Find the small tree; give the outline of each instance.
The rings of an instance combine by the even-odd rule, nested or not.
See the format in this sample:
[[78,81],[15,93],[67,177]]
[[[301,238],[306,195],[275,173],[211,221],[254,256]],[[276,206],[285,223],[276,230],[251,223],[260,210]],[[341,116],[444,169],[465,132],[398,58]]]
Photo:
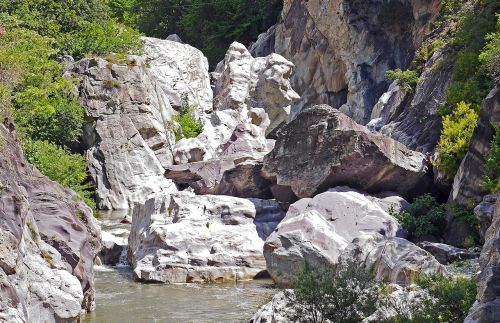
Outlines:
[[468,104],[464,102],[460,102],[456,107],[452,114],[443,117],[443,128],[437,148],[438,153],[438,157],[434,164],[437,169],[444,172],[448,180],[451,181],[455,175],[463,158],[465,157],[471,137],[475,128],[478,117],[478,113]]
[[496,126],[495,129],[495,134],[491,143],[490,151],[486,159],[486,173],[484,178],[485,182],[483,188],[493,193],[500,192],[500,127]]
[[359,322],[374,313],[381,299],[380,287],[376,281],[373,272],[363,269],[351,262],[342,262],[326,270],[313,269],[307,262],[294,283],[293,293],[288,293],[289,304],[293,304],[292,321],[297,322],[324,322],[328,321],[341,323],[354,322]]

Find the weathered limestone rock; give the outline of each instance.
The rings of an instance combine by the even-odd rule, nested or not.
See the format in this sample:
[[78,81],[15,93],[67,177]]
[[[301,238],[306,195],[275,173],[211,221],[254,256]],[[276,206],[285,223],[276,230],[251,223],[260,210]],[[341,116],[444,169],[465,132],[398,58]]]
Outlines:
[[470,206],[471,203],[479,203],[486,193],[481,187],[484,182],[483,177],[485,173],[485,158],[488,154],[490,150],[492,137],[495,133],[494,126],[500,126],[500,79],[498,79],[496,84],[487,97],[483,100],[479,114],[479,119],[470,142],[468,152],[462,162],[454,180],[452,191],[449,198],[449,202],[466,206]]
[[283,21],[261,36],[251,49],[252,53],[263,56],[273,52],[282,55],[297,66],[291,84],[301,94],[302,99],[294,108],[295,113],[312,104],[326,103],[340,109],[359,123],[365,124],[369,121],[373,106],[388,87],[384,74],[386,70],[399,68],[404,70],[410,66],[416,48],[418,48],[430,24],[440,11],[440,0],[428,1],[424,0],[412,1],[401,0],[385,1],[359,1],[337,0],[327,2],[319,0],[285,0],[282,17]]
[[244,127],[253,138],[246,139],[261,143],[256,147],[257,152],[264,153],[269,141],[266,140],[266,136],[287,120],[291,104],[299,99],[298,95],[291,87],[289,80],[293,71],[293,64],[278,55],[274,54],[264,58],[253,58],[242,44],[235,42],[230,47],[223,61],[219,63],[215,74],[214,112],[206,117],[203,132],[195,139],[188,139],[178,142],[173,149],[177,165],[203,150],[203,161],[219,158],[221,153],[225,151],[224,144],[231,139],[237,127]]
[[189,103],[197,107],[195,112],[199,117],[205,112],[210,112],[212,109],[212,104],[213,94],[210,82],[208,61],[201,51],[187,44],[184,44],[177,35],[172,35],[171,39],[164,40],[148,37],[144,37],[145,44],[143,56],[148,65],[150,73],[153,79],[156,92],[158,87],[165,93],[171,105],[180,107],[183,94],[188,95]]
[[84,130],[83,142],[88,149],[87,156],[90,171],[96,186],[97,206],[101,209],[126,209],[132,206],[134,202],[143,201],[153,194],[176,192],[176,187],[171,181],[163,177],[164,167],[171,165],[173,160],[171,151],[172,139],[166,122],[172,112],[169,101],[150,75],[143,58],[131,56],[123,63],[112,63],[99,58],[85,59],[68,66],[66,75],[79,78],[80,82],[78,88],[83,105],[86,111],[86,124]]
[[145,204],[138,204],[134,209],[132,229],[129,239],[129,260],[132,265],[136,279],[147,282],[181,283],[190,282],[221,282],[252,279],[264,273],[266,269],[265,261],[262,253],[263,241],[274,229],[285,214],[274,201],[250,200],[220,196],[198,196],[188,193],[177,193],[148,200]]
[[474,259],[479,258],[479,252],[471,250],[464,249],[458,248],[448,245],[441,243],[435,243],[426,241],[418,243],[418,246],[432,254],[441,264],[446,265],[457,261],[469,259]]
[[264,176],[275,180],[278,185],[289,187],[298,198],[311,197],[335,185],[345,185],[368,192],[392,191],[408,198],[425,192],[431,189],[432,176],[428,171],[426,158],[423,154],[411,151],[395,140],[377,133],[371,133],[364,127],[359,125],[338,110],[326,105],[319,105],[306,108],[292,121],[282,128],[273,150],[265,157],[263,170]]
[[[311,199],[303,199],[290,206],[286,216],[265,242],[264,250],[268,271],[278,285],[288,285],[299,272],[305,261],[315,268],[324,268],[339,261],[339,258],[357,261],[362,265],[371,266],[375,264],[378,278],[398,282],[403,278],[408,282],[410,272],[419,272],[424,273],[442,271],[443,267],[428,253],[412,243],[396,236],[404,235],[397,221],[379,205],[387,205],[381,200],[344,187],[340,187],[318,195]],[[399,197],[392,207],[396,212],[407,203]]]
[[95,291],[93,263],[96,254],[100,248],[100,232],[92,215],[92,211],[81,201],[75,193],[62,187],[41,174],[25,160],[15,138],[14,127],[7,118],[0,126],[0,137],[2,141],[0,156],[0,317],[1,322],[78,322],[82,311],[91,311],[95,305],[94,300]]
[[497,199],[494,211],[491,225],[487,231],[483,248],[480,258],[481,273],[477,276],[478,292],[476,297],[476,301],[464,322],[467,323],[489,323],[496,322],[500,316],[500,199]]

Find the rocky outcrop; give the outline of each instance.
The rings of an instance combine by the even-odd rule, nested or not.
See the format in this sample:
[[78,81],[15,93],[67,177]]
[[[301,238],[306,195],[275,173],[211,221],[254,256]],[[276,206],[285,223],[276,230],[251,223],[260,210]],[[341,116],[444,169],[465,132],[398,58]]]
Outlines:
[[307,107],[299,113],[295,119],[282,128],[273,150],[265,157],[263,170],[264,176],[276,181],[279,186],[275,191],[284,190],[287,186],[299,198],[311,197],[335,185],[347,185],[354,188],[376,193],[386,191],[396,192],[408,198],[431,190],[432,176],[429,172],[426,158],[423,154],[408,150],[405,146],[390,138],[377,133],[372,133],[336,109],[326,105]]
[[197,138],[185,139],[178,142],[173,149],[176,164],[195,161],[218,159],[228,156],[226,144],[237,131],[237,127],[244,128],[248,135],[245,139],[252,142],[254,153],[265,153],[269,151],[269,142],[265,137],[287,120],[291,104],[299,99],[298,95],[291,87],[289,79],[293,71],[293,64],[278,55],[274,54],[264,58],[253,58],[242,44],[235,42],[230,47],[224,59],[213,74],[215,80],[214,103],[214,112],[205,117],[204,130]]
[[254,315],[250,320],[249,323],[285,323],[290,322],[290,318],[293,314],[292,306],[290,306],[290,299],[287,295],[287,293],[293,293],[292,289],[279,292],[273,296],[272,300],[262,306]]
[[252,53],[265,56],[272,52],[280,54],[291,61],[297,66],[291,84],[301,95],[303,99],[293,108],[296,112],[310,104],[326,103],[340,109],[359,123],[366,124],[370,119],[373,106],[388,87],[384,74],[387,69],[407,69],[430,24],[439,12],[441,1],[436,0],[430,1],[425,0],[411,1],[401,0],[381,1],[358,1],[338,0],[326,2],[318,0],[285,0],[281,23],[272,28],[257,41],[251,49]]
[[426,153],[432,153],[438,143],[442,128],[441,121],[440,108],[445,104],[449,86],[452,82],[453,64],[446,64],[454,52],[451,46],[447,46],[436,51],[426,64],[420,77],[414,93],[409,92],[401,88],[395,91],[386,92],[381,98],[371,116],[372,120],[381,119],[381,126],[380,132],[397,140],[411,149]]
[[481,273],[477,276],[478,293],[476,297],[476,301],[464,322],[467,323],[488,323],[496,322],[500,316],[500,226],[500,199],[496,199],[493,215],[492,223],[486,233],[485,242],[480,258]]
[[96,253],[100,250],[100,233],[90,210],[75,193],[62,187],[41,174],[25,160],[15,138],[14,126],[6,119],[0,127],[1,148],[0,157],[0,283],[0,322],[78,322],[82,311],[93,310],[95,293],[93,264]]
[[346,187],[339,187],[318,195],[311,199],[303,199],[290,206],[286,216],[276,229],[267,239],[264,246],[264,254],[270,276],[280,285],[288,285],[296,277],[305,261],[315,268],[325,268],[338,262],[340,258],[357,262],[361,265],[371,266],[376,265],[377,277],[396,282],[408,282],[410,272],[424,273],[442,271],[442,267],[430,254],[398,236],[405,236],[396,219],[387,213],[387,198],[391,201],[390,207],[396,212],[407,204],[404,200],[395,196],[381,199],[362,194]]
[[495,86],[482,103],[477,124],[469,144],[468,152],[463,160],[457,173],[455,176],[452,191],[449,198],[449,202],[459,204],[465,206],[471,206],[471,204],[479,203],[486,192],[481,188],[484,182],[485,168],[485,159],[489,152],[491,147],[491,142],[495,133],[494,127],[500,127],[500,79],[498,79]]
[[223,196],[198,196],[188,193],[178,193],[171,195],[154,198],[134,207],[132,230],[129,239],[129,260],[132,265],[135,278],[147,282],[181,283],[192,282],[222,282],[252,279],[267,272],[262,250],[264,240],[275,228],[284,215],[276,202],[253,199],[249,200]]
[[498,199],[500,199],[500,192],[495,194],[487,195],[483,197],[483,201],[477,205],[474,209],[474,214],[479,224],[479,232],[481,240],[484,242],[487,230],[491,226],[495,210],[495,204]]
[[86,113],[83,141],[87,149],[87,158],[90,171],[96,187],[97,206],[101,209],[127,209],[136,202],[145,200],[151,195],[176,191],[175,185],[163,176],[164,168],[173,162],[171,147],[174,143],[166,123],[173,112],[168,99],[148,71],[147,64],[141,57],[129,56],[124,62],[107,61],[99,58],[84,59],[68,66],[66,72],[67,76],[79,78],[78,91]]

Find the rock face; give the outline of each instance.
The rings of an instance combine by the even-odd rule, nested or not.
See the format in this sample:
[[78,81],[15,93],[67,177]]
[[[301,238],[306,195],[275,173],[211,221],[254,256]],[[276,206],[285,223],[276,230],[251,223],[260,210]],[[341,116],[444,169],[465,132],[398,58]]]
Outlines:
[[453,64],[442,63],[452,56],[453,50],[449,47],[445,47],[436,51],[426,64],[420,77],[414,93],[409,93],[403,89],[387,92],[380,98],[386,102],[379,101],[377,108],[372,113],[371,119],[382,118],[380,132],[397,140],[411,149],[426,153],[432,153],[438,143],[442,127],[439,109],[445,104],[448,88],[452,80]]
[[483,177],[485,173],[485,158],[489,153],[491,145],[491,141],[495,133],[494,126],[500,126],[500,79],[498,79],[495,86],[482,103],[478,121],[469,145],[468,151],[460,166],[454,180],[452,191],[449,198],[449,202],[455,203],[469,207],[471,203],[479,203],[486,192],[480,187],[484,182]]
[[147,37],[144,38],[144,52],[143,56],[148,65],[150,73],[154,81],[155,90],[161,89],[166,95],[171,105],[176,107],[181,105],[183,94],[188,95],[189,103],[197,107],[195,112],[199,116],[212,110],[212,103],[213,95],[208,72],[208,61],[201,51],[189,45],[183,43],[177,35],[171,35],[171,39],[164,40]]
[[81,100],[86,111],[86,122],[83,139],[85,145],[88,149],[87,156],[90,171],[96,187],[97,206],[101,209],[126,209],[132,206],[134,202],[143,201],[153,194],[175,192],[177,188],[171,181],[163,177],[164,167],[172,164],[173,158],[171,151],[172,139],[166,124],[173,111],[166,96],[151,76],[143,59],[136,56],[130,56],[124,63],[113,63],[100,58],[85,59],[68,66],[66,75],[81,79],[78,88]]
[[493,214],[492,223],[487,232],[485,238],[485,243],[480,258],[481,273],[477,276],[478,292],[475,303],[469,312],[468,316],[464,322],[469,323],[485,323],[496,322],[500,316],[500,235],[500,199],[497,198]]
[[428,172],[426,157],[422,154],[411,151],[398,142],[380,134],[370,132],[336,109],[326,105],[307,107],[299,113],[296,118],[281,130],[274,149],[265,157],[263,171],[266,178],[275,179],[280,188],[287,187],[299,198],[310,197],[331,187],[338,185],[345,185],[368,192],[394,191],[408,198],[417,195],[430,189],[432,177]]
[[370,119],[373,106],[388,87],[384,74],[386,70],[398,68],[405,69],[409,67],[416,48],[418,48],[429,25],[439,13],[440,1],[436,0],[429,1],[425,0],[358,1],[338,0],[325,2],[318,0],[285,0],[282,17],[283,21],[261,36],[251,49],[252,53],[264,56],[274,52],[284,56],[296,65],[296,71],[292,79],[292,85],[301,95],[303,99],[293,108],[297,113],[302,107],[320,103],[327,103],[343,111],[359,123],[366,124]]
[[[368,266],[376,265],[377,276],[392,281],[408,281],[410,272],[428,272],[443,271],[442,266],[429,254],[408,241],[396,237],[404,234],[396,219],[386,213],[387,202],[382,199],[374,198],[344,187],[340,187],[318,195],[311,199],[303,199],[290,206],[286,216],[276,229],[267,239],[264,246],[264,254],[270,275],[280,285],[288,285],[298,273],[305,261],[318,269],[338,262],[341,256]],[[407,204],[402,198],[391,197],[391,206],[396,212]]]
[[93,309],[95,292],[93,263],[96,254],[100,248],[100,232],[93,218],[91,210],[72,192],[51,181],[26,162],[15,138],[14,127],[7,119],[0,127],[0,136],[2,143],[0,154],[0,272],[0,322],[79,322],[81,310],[89,311]]
[[264,240],[275,228],[284,215],[276,202],[259,200],[250,200],[221,196],[197,196],[187,193],[179,193],[148,200],[145,204],[134,207],[132,229],[129,239],[129,260],[133,267],[135,279],[147,282],[181,283],[192,282],[222,282],[252,279],[265,273],[266,266],[262,251]]
[[262,306],[255,314],[249,322],[250,323],[283,323],[290,322],[289,318],[292,314],[290,305],[289,304],[290,300],[285,293],[293,293],[293,290],[286,290],[280,292],[273,296],[272,300],[268,303]]

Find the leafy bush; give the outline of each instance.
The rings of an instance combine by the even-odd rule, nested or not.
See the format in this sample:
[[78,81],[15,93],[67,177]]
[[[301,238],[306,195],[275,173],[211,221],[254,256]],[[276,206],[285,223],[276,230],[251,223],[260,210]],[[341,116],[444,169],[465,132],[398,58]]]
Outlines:
[[15,60],[16,80],[3,80],[4,86],[16,89],[12,97],[13,115],[22,134],[36,140],[47,140],[59,145],[65,145],[77,141],[80,135],[83,122],[83,110],[73,92],[73,82],[62,77],[62,66],[49,58],[54,52],[51,46],[51,40],[32,31],[20,29],[16,29],[5,34],[0,40],[0,67],[5,70],[9,69],[8,64]]
[[486,159],[486,173],[484,178],[485,182],[483,188],[493,193],[500,192],[500,127],[496,126],[495,129],[495,134],[491,143],[490,151]]
[[392,213],[391,215],[395,216],[405,229],[408,231],[409,239],[417,238],[428,235],[438,236],[444,227],[445,225],[445,207],[441,205],[429,194],[425,194],[415,199],[415,200],[407,210],[396,214]]
[[414,92],[416,86],[418,82],[419,77],[416,72],[411,70],[402,71],[399,69],[394,70],[388,70],[385,74],[386,78],[393,81],[397,81],[400,86],[407,91]]
[[194,110],[196,107],[189,104],[188,98],[187,94],[183,94],[181,106],[179,111],[179,115],[173,116],[173,120],[178,124],[173,126],[175,135],[177,141],[183,138],[193,138],[198,136],[203,130],[203,123],[194,116]]
[[80,195],[89,206],[95,207],[95,202],[91,199],[92,193],[90,190],[93,187],[89,184],[85,184],[87,177],[87,165],[84,157],[78,154],[71,154],[66,150],[46,141],[37,141],[25,140],[23,143],[23,149],[26,159],[31,163],[36,166],[39,171],[51,179],[57,182],[63,186],[71,189]]
[[71,40],[67,42],[67,47],[66,51],[76,58],[80,58],[90,54],[92,55],[103,56],[109,53],[125,53],[129,52],[135,54],[140,54],[143,46],[143,43],[138,32],[130,28],[110,20],[104,23],[86,22],[81,22],[78,29],[71,34]]
[[[418,277],[415,282],[425,293],[418,303],[414,300],[410,300],[402,298],[402,302],[388,304],[389,306],[397,315],[387,321],[394,323],[448,323],[463,322],[476,298],[476,285],[474,279],[466,278],[461,276],[451,277],[440,274],[424,276]],[[405,292],[410,292],[413,287],[408,287]]]
[[485,69],[487,74],[494,78],[500,75],[500,14],[497,14],[497,21],[496,32],[489,33],[486,37],[486,39],[488,42],[484,48],[479,56],[479,60],[483,65]]
[[342,263],[334,265],[329,269],[322,271],[312,268],[306,262],[293,287],[294,293],[288,293],[289,304],[293,304],[294,313],[291,322],[324,322],[328,320],[332,322],[359,322],[374,313],[381,299],[380,285],[375,281],[373,272],[360,268],[352,263]]
[[470,105],[463,102],[460,102],[452,114],[443,117],[443,128],[439,142],[437,147],[438,157],[434,164],[437,169],[444,172],[448,180],[452,180],[457,171],[462,160],[464,158],[467,151],[469,142],[477,122],[478,116],[477,112]]

